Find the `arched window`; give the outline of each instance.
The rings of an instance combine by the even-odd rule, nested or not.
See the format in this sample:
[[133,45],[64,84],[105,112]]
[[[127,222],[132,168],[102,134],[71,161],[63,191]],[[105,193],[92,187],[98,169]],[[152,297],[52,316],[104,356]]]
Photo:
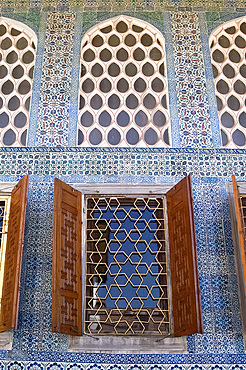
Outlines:
[[246,16],[226,23],[215,30],[210,37],[210,44],[214,79],[221,133],[222,141],[222,145],[227,148],[246,148],[246,109],[245,105],[246,89],[245,81],[246,75],[245,49],[246,45]]
[[170,122],[168,106],[168,94],[165,59],[164,39],[160,32],[149,24],[125,16],[121,16],[106,21],[89,30],[82,39],[81,58],[81,66],[79,90],[78,137],[78,146],[98,146],[107,147],[111,146],[132,147],[170,147]]
[[6,18],[0,18],[0,146],[26,146],[28,129],[30,105],[34,67],[37,39],[34,33],[30,28],[23,24]]

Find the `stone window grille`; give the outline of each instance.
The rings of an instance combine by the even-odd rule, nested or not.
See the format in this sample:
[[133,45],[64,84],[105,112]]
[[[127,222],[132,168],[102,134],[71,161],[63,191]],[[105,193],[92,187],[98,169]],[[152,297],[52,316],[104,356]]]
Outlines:
[[84,147],[91,146],[112,147],[116,146],[125,147],[170,147],[171,143],[170,132],[170,121],[168,105],[168,90],[166,74],[164,39],[160,32],[152,26],[139,20],[124,16],[120,16],[101,23],[88,31],[82,39],[79,93],[78,132],[77,144]]
[[24,24],[5,18],[0,18],[0,146],[7,147],[26,146],[27,141],[29,118],[32,89],[37,40],[36,36],[32,30]]
[[210,44],[213,72],[215,87],[218,111],[221,132],[222,146],[228,148],[246,148],[246,114],[245,99],[246,87],[245,83],[246,73],[245,53],[246,41],[246,17],[242,17],[226,23],[215,30],[210,37]]

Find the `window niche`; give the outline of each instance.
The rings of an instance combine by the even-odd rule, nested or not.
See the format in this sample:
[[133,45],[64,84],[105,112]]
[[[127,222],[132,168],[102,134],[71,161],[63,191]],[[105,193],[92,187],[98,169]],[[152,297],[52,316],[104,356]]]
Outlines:
[[89,30],[82,39],[80,64],[81,62],[79,89],[79,104],[77,145],[85,147],[91,146],[108,147],[171,147],[169,107],[168,109],[168,90],[166,72],[165,40],[160,32],[148,23],[126,16],[120,16],[106,21]]
[[113,187],[106,184],[76,184],[72,187],[55,178],[53,236],[53,274],[52,319],[53,331],[70,335],[70,350],[89,351],[93,345],[96,351],[116,351],[172,353],[171,352],[186,352],[186,341],[184,337],[189,334],[202,332],[201,308],[196,257],[196,244],[195,239],[190,176],[170,189],[170,185],[164,186],[153,185],[150,193],[148,185],[127,186],[118,184]]
[[30,113],[30,106],[32,91],[32,85],[36,52],[37,38],[34,32],[28,27],[22,23],[6,18],[0,17],[0,146],[7,147],[26,146],[27,141],[29,117]]
[[246,41],[246,17],[242,17],[226,23],[214,30],[210,37],[210,46],[213,72],[216,96],[221,135],[222,142],[222,146],[226,148],[246,148],[246,104],[245,99],[246,87],[245,83],[246,73],[245,53]]

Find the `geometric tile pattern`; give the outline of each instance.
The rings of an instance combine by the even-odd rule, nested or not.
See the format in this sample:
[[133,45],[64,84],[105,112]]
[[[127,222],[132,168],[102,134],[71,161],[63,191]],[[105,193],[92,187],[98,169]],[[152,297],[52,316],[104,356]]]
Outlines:
[[129,182],[133,181],[142,182],[152,182],[156,181],[160,183],[171,182],[175,178],[179,179],[184,176],[190,174],[194,177],[221,177],[227,180],[231,180],[231,175],[235,174],[237,180],[246,180],[245,161],[246,163],[246,151],[237,149],[183,149],[146,149],[142,148],[136,149],[123,149],[118,148],[104,149],[90,148],[38,148],[0,148],[0,181],[15,181],[23,175],[28,173],[37,176],[48,176],[64,178],[64,181],[75,182]]
[[212,134],[210,124],[210,118],[206,87],[206,83],[204,73],[204,67],[198,17],[197,13],[192,13],[188,12],[182,13],[178,12],[171,15],[172,28],[174,48],[174,62],[176,74],[177,98],[178,112],[180,129],[181,143],[181,147],[212,147]]
[[72,55],[74,31],[74,27],[75,13],[61,13],[49,13],[47,24],[47,28],[42,73],[40,90],[42,92],[39,106],[36,143],[37,146],[66,146],[68,141],[69,103],[72,63]]
[[36,8],[40,9],[45,8],[49,8],[57,10],[62,7],[80,7],[93,8],[98,7],[98,9],[104,9],[110,11],[111,9],[116,10],[127,10],[131,7],[142,8],[153,7],[155,10],[160,9],[163,11],[166,7],[170,8],[171,7],[177,10],[178,7],[189,7],[209,9],[213,10],[216,8],[222,10],[229,6],[232,7],[245,8],[245,0],[173,0],[111,0],[107,2],[104,0],[44,0],[20,0],[17,2],[14,0],[2,0],[1,4],[3,8],[8,7],[22,8],[30,6],[32,8]]
[[19,346],[23,352],[31,348],[39,351],[51,349],[61,351],[65,351],[67,348],[65,335],[51,333],[51,314],[52,292],[52,231],[53,209],[53,183],[37,182],[39,183],[31,183],[29,187],[28,198],[27,222],[25,231],[26,247],[23,258],[24,262],[24,273],[22,276],[21,287],[22,287],[20,308],[18,324],[18,337],[14,336],[14,341],[13,343],[15,348]]
[[225,185],[223,180],[219,179],[193,178],[192,184],[197,247],[199,278],[201,293],[202,310],[204,335],[195,335],[193,338],[196,353],[204,353],[206,349],[214,353],[219,353],[224,350],[228,353],[234,353],[238,351],[244,351],[242,342],[240,337],[241,327],[240,317],[238,316],[239,308],[237,281],[234,263],[234,253],[231,234],[231,227],[230,214]]
[[150,364],[152,363],[142,364],[142,363],[126,365],[125,363],[117,362],[116,364],[104,363],[103,364],[97,363],[78,363],[56,362],[52,362],[20,361],[22,362],[14,361],[5,361],[0,363],[1,369],[5,368],[7,370],[74,370],[206,370],[245,370],[246,366],[244,363],[232,364],[206,364],[181,364],[183,363],[175,364],[162,363]]

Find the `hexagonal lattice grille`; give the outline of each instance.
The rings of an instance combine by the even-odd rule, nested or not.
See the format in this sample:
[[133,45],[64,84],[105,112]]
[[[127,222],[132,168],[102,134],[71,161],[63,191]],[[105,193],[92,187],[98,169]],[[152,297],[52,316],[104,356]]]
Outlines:
[[215,86],[222,141],[223,146],[229,148],[246,148],[246,109],[245,105],[246,89],[245,81],[246,75],[245,50],[246,44],[246,17],[244,17],[225,24],[214,31],[210,38],[210,45]]
[[114,334],[119,335],[165,334],[169,333],[169,322],[167,276],[165,240],[163,198],[92,197],[88,197],[87,202],[86,287],[85,334]]
[[164,41],[161,33],[146,23],[122,16],[105,22],[87,32],[82,41],[81,58],[81,70],[78,123],[78,145],[85,146],[115,146],[166,147],[170,146],[170,122],[168,104]]
[[1,19],[0,22],[0,107],[0,146],[25,146],[26,144],[28,127],[30,104],[32,88],[32,84],[36,51],[36,38],[32,32],[29,33],[24,26],[22,27],[21,23],[15,24],[8,23],[9,20]]

